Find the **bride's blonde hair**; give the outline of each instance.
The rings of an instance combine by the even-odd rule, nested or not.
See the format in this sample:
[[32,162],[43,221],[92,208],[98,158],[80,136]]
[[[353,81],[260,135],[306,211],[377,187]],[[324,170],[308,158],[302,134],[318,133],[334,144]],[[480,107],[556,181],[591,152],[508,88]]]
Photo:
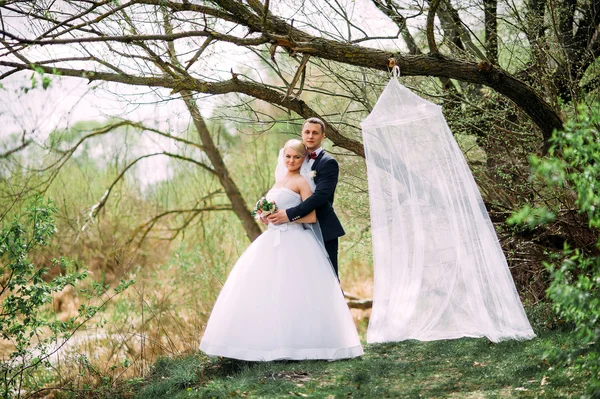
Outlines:
[[299,140],[295,139],[291,139],[286,142],[284,146],[284,152],[286,148],[291,148],[297,152],[297,153],[303,157],[305,157],[307,153],[307,149],[303,142]]

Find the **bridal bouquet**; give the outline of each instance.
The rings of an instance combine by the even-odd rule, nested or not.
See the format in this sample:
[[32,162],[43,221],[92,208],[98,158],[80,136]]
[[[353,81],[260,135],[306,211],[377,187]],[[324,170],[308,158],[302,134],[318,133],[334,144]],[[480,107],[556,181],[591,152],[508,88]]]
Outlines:
[[270,200],[265,197],[261,197],[256,203],[251,215],[258,219],[261,217],[264,217],[272,213],[277,212],[278,208],[275,202]]

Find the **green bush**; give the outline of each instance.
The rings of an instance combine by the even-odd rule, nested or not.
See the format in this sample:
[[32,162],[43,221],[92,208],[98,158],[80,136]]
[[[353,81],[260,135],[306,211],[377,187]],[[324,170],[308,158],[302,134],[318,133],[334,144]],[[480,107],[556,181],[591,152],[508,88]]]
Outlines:
[[[587,392],[590,398],[600,397],[600,268],[600,240],[593,249],[571,248],[565,243],[562,253],[556,255],[546,265],[551,277],[551,283],[547,291],[547,297],[553,302],[553,308],[559,317],[574,325],[576,335],[581,345],[575,350],[567,351],[558,349],[548,355],[549,360],[558,365],[570,365],[586,372],[590,377]],[[551,140],[551,147],[547,157],[541,158],[534,156],[529,159],[535,176],[542,179],[548,186],[571,191],[576,194],[575,202],[578,212],[588,215],[590,229],[600,228],[600,104],[595,104],[590,107],[580,106],[576,117],[566,123],[563,131],[555,132]],[[549,222],[560,209],[534,208],[523,209],[512,216],[509,222],[527,224],[531,227]]]
[[[77,271],[71,260],[61,257],[51,260],[52,265],[60,268],[60,273],[51,279],[48,274],[49,268],[34,264],[29,256],[40,251],[49,245],[56,228],[54,219],[57,209],[52,201],[35,196],[20,214],[16,216],[0,230],[0,335],[3,339],[12,343],[13,348],[7,359],[0,363],[0,389],[2,398],[20,397],[24,391],[31,393],[40,389],[53,380],[51,358],[72,335],[115,295],[127,288],[133,282],[124,281],[114,289],[114,295],[107,295],[107,287],[94,283],[85,296],[90,302],[81,306],[77,315],[65,321],[58,320],[51,311],[52,295],[69,286],[74,286],[87,277],[87,271]],[[89,304],[92,299],[99,299],[101,303],[97,307]]]
[[55,205],[50,201],[45,202],[41,197],[35,197],[28,205],[22,217],[16,216],[0,233],[0,274],[2,281],[0,289],[1,306],[0,319],[0,336],[14,345],[14,349],[9,356],[9,360],[0,363],[0,388],[4,397],[19,396],[23,388],[30,389],[31,377],[34,371],[50,365],[48,360],[53,342],[63,333],[73,328],[73,320],[62,322],[49,317],[45,311],[46,306],[52,302],[52,294],[60,291],[86,277],[86,272],[65,272],[72,269],[70,262],[64,258],[53,259],[52,264],[60,266],[62,273],[49,281],[44,281],[49,268],[36,266],[29,258],[28,254],[48,245],[50,240],[56,229],[54,223]]

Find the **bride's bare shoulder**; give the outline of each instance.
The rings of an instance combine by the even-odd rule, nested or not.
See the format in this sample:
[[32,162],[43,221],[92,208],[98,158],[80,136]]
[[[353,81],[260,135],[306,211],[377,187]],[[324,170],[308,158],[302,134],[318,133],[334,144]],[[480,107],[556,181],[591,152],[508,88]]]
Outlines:
[[299,185],[297,186],[302,189],[307,188],[311,189],[310,188],[310,186],[306,178],[300,175],[297,175],[295,179],[295,183]]

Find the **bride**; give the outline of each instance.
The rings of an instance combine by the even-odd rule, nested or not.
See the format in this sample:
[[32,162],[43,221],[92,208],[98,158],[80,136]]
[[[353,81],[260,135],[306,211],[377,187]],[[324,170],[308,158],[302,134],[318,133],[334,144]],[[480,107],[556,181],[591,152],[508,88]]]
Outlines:
[[[315,211],[293,223],[278,225],[269,224],[268,229],[249,246],[234,266],[215,304],[199,348],[208,355],[226,357],[249,361],[324,359],[333,360],[361,356],[363,352],[355,326],[338,281],[324,248],[313,232],[319,230],[306,228],[302,223],[316,223]],[[312,194],[311,184],[313,179],[302,168],[306,158],[306,148],[300,140],[289,140],[281,151],[279,162],[285,166],[285,174],[279,172],[276,184],[267,194],[268,199],[276,202],[280,210],[295,206]]]

